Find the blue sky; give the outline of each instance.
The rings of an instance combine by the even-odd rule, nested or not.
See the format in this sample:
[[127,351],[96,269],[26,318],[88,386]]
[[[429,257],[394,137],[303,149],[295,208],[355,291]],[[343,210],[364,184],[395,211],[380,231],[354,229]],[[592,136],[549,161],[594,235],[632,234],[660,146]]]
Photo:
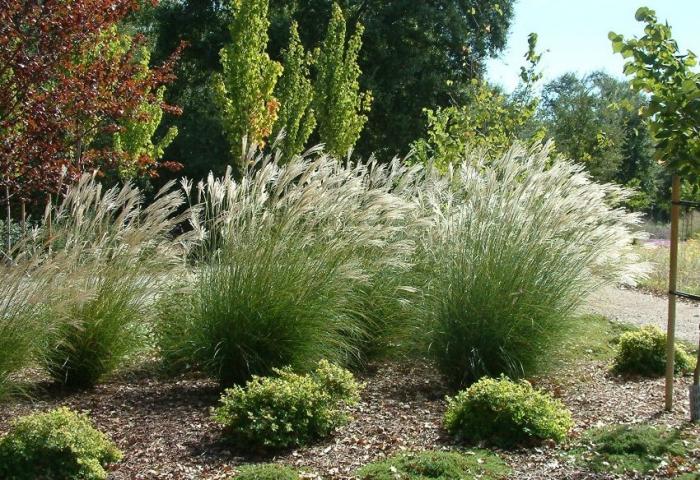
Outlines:
[[689,49],[700,55],[700,0],[516,0],[514,21],[511,27],[507,48],[499,58],[488,61],[488,78],[493,82],[501,85],[510,92],[517,83],[520,67],[524,61],[523,56],[527,48],[527,37],[530,32],[538,33],[538,50],[545,51],[541,64],[545,82],[571,71],[582,74],[597,70],[602,70],[620,77],[624,60],[617,54],[613,54],[607,34],[612,30],[625,36],[642,36],[642,24],[634,20],[634,13],[639,6],[647,6],[655,10],[660,20],[667,20],[673,30],[673,34],[682,50]]

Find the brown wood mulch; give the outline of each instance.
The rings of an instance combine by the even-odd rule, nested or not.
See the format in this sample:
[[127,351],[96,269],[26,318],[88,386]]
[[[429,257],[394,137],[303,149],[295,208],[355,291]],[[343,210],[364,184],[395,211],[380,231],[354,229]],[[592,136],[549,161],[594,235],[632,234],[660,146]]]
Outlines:
[[[112,468],[110,479],[222,479],[232,477],[237,466],[247,462],[279,462],[306,470],[305,478],[336,480],[352,479],[352,473],[360,466],[398,452],[456,448],[441,428],[441,418],[445,408],[445,388],[434,370],[423,364],[385,363],[377,366],[363,379],[366,384],[361,403],[353,411],[354,420],[328,440],[311,447],[286,452],[268,457],[246,457],[222,441],[220,428],[210,419],[210,408],[216,405],[220,392],[216,384],[206,379],[187,377],[165,380],[155,375],[144,375],[111,381],[87,392],[63,393],[50,389],[30,399],[0,405],[0,433],[4,432],[16,416],[64,405],[89,414],[98,427],[112,438],[124,452],[124,460]],[[588,427],[621,423],[649,422],[660,425],[681,426],[695,435],[700,435],[700,428],[686,423],[689,377],[676,380],[677,407],[673,413],[663,413],[663,380],[623,380],[609,374],[606,367],[598,362],[576,366],[552,376],[533,380],[537,387],[544,388],[561,398],[572,411],[576,422],[571,443]],[[513,469],[512,479],[607,479],[615,476],[589,473],[576,465],[564,446],[543,445],[537,448],[498,452]],[[694,450],[691,458],[678,460],[643,478],[672,478],[679,473],[700,467],[700,450]]]

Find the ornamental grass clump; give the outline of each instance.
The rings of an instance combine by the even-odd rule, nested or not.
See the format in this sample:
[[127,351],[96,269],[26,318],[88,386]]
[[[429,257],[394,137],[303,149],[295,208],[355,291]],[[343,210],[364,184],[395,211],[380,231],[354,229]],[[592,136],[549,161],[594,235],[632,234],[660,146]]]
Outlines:
[[17,419],[5,436],[0,439],[0,478],[11,480],[61,479],[105,480],[108,476],[105,467],[109,464],[117,462],[122,458],[122,454],[112,442],[102,433],[94,428],[89,419],[84,415],[75,413],[63,407],[44,413],[38,413]]
[[505,374],[515,379],[531,373],[541,366],[570,325],[570,315],[592,289],[608,282],[621,281],[631,282],[641,271],[631,250],[631,227],[638,223],[639,217],[617,206],[629,193],[617,186],[593,182],[582,166],[560,159],[552,159],[548,148],[525,149],[516,145],[505,155],[496,159],[472,158],[443,174],[428,175],[418,198],[434,219],[430,228],[420,231],[416,259],[416,284],[424,293],[425,320],[430,327],[430,351],[450,383],[455,387],[469,385],[483,376]]
[[524,444],[531,444],[550,439],[559,442],[563,440],[573,425],[571,414],[560,401],[543,392],[535,390],[527,381],[522,380],[515,382],[501,376],[501,379],[484,378],[448,400],[448,407],[444,417],[445,427],[450,434],[465,442],[479,442],[484,441],[496,445],[508,447]]
[[253,377],[244,387],[236,386],[226,390],[221,399],[221,405],[213,411],[215,420],[224,426],[227,437],[240,449],[277,449],[305,445],[313,441],[330,435],[334,429],[347,423],[350,418],[344,409],[358,402],[361,385],[357,383],[351,373],[321,360],[316,370],[309,374],[302,375],[294,373],[289,369],[274,370],[274,377]]
[[[657,327],[648,325],[638,330],[623,333],[619,339],[613,367],[613,371],[620,374],[637,375],[652,377],[656,377],[664,375],[666,367],[666,334]],[[686,373],[694,369],[694,360],[681,345],[675,345],[674,373]]]
[[46,286],[50,284],[53,272],[50,267],[43,267],[33,258],[14,258],[10,264],[0,264],[0,400],[21,391],[17,376],[22,370],[35,365],[41,361],[47,336],[54,327],[45,317]]
[[369,304],[366,295],[377,283],[382,273],[407,271],[414,246],[406,233],[415,211],[414,204],[389,190],[396,189],[397,164],[382,166],[371,164],[344,165],[315,150],[306,156],[294,158],[280,167],[270,156],[253,156],[246,162],[252,165],[239,182],[228,173],[220,180],[211,176],[193,192],[187,187],[193,206],[192,227],[199,234],[202,247],[196,252],[195,280],[177,294],[188,291],[183,297],[166,302],[161,321],[159,344],[166,358],[181,364],[197,365],[226,385],[242,384],[253,375],[268,375],[274,368],[289,365],[299,371],[308,371],[322,358],[346,365],[356,362],[368,344],[378,337],[376,314],[399,306],[407,290],[396,284]]
[[153,320],[155,302],[169,282],[168,274],[181,264],[184,257],[184,237],[175,240],[170,233],[185,218],[177,212],[185,202],[181,192],[171,190],[172,184],[166,185],[149,205],[144,205],[144,194],[131,184],[105,190],[92,175],[84,175],[67,193],[59,205],[46,211],[51,217],[51,230],[44,228],[45,237],[31,247],[45,257],[44,262],[61,268],[47,295],[52,296],[47,315],[57,327],[49,339],[45,360],[46,367],[55,380],[69,387],[89,387],[120,366],[129,356],[145,345]]

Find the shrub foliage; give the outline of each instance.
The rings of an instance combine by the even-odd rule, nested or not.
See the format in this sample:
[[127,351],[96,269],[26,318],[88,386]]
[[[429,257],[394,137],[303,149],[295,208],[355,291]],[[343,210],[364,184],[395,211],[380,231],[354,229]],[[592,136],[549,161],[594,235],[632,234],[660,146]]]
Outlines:
[[255,377],[246,384],[245,388],[238,386],[226,390],[221,399],[221,405],[214,411],[214,418],[224,426],[230,439],[238,445],[247,448],[274,449],[304,445],[316,439],[326,437],[337,427],[347,423],[349,418],[343,408],[359,401],[359,386],[350,373],[325,361],[321,361],[314,373],[303,375],[296,374],[287,369],[275,370],[276,377]]
[[497,445],[510,446],[550,439],[557,441],[563,440],[573,425],[571,414],[561,402],[542,392],[536,390],[526,381],[515,382],[503,377],[499,379],[485,378],[477,382],[467,389],[448,399],[448,406],[444,419],[445,426],[449,433],[464,441],[486,441]]
[[106,465],[121,460],[122,454],[105,435],[94,428],[87,417],[73,412],[65,407],[44,413],[39,413],[20,418],[13,425],[9,432],[0,441],[0,478],[11,480],[66,479],[103,480],[107,478]]
[[[620,337],[614,362],[614,371],[618,373],[648,376],[663,376],[666,368],[666,335],[657,326],[643,326],[640,330],[623,333]],[[676,345],[674,369],[676,373],[689,372],[693,367],[693,359],[680,345]]]

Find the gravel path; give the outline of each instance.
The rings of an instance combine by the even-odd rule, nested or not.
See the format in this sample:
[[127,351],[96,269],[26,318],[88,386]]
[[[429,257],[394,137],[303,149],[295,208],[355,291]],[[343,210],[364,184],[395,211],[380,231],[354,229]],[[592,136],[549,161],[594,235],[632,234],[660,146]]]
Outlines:
[[[637,290],[606,287],[592,295],[583,309],[587,313],[599,314],[616,321],[638,325],[652,324],[659,326],[662,330],[666,331],[668,302],[666,297],[654,295]],[[690,342],[694,345],[698,345],[698,326],[700,322],[700,304],[683,301],[677,301],[677,310],[676,338]]]

